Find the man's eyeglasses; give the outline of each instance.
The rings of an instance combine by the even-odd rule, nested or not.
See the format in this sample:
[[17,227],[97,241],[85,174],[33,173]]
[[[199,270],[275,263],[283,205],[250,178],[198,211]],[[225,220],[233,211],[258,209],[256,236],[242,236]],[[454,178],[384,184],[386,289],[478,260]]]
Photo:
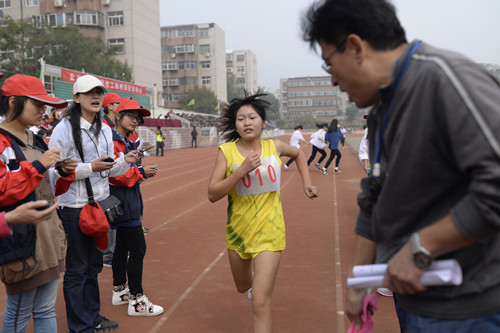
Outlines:
[[345,43],[347,42],[347,38],[346,38],[342,40],[336,48],[336,49],[331,52],[330,55],[325,58],[325,62],[322,65],[322,69],[326,71],[327,73],[331,75],[332,73],[332,69],[331,65],[327,64],[327,62],[335,53],[339,51],[339,49],[344,47]]

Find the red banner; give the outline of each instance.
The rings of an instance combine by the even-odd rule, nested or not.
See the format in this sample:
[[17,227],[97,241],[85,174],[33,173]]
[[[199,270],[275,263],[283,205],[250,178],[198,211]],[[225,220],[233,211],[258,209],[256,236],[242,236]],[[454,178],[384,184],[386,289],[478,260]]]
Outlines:
[[[122,81],[115,80],[102,77],[95,75],[93,75],[101,80],[106,88],[110,90],[127,93],[141,95],[146,95],[146,87],[133,84]],[[62,80],[65,82],[73,83],[81,76],[86,75],[86,73],[77,72],[62,68]]]

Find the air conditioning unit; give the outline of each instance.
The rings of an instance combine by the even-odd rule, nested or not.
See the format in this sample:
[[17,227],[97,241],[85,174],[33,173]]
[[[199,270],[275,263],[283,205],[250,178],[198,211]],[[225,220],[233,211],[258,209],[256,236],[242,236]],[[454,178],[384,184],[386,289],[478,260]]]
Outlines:
[[175,53],[171,53],[170,56],[171,58],[175,58],[176,56],[176,54]]
[[60,8],[64,6],[63,0],[54,0],[54,7],[56,8]]
[[102,5],[109,6],[111,4],[111,0],[102,0],[101,3],[102,1]]

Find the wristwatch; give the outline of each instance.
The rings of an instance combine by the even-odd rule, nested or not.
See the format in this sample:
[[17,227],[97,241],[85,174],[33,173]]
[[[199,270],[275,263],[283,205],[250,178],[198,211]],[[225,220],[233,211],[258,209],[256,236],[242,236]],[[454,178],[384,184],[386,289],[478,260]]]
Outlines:
[[410,239],[414,262],[419,268],[426,269],[430,267],[434,260],[430,252],[421,245],[419,233],[415,231],[412,235]]

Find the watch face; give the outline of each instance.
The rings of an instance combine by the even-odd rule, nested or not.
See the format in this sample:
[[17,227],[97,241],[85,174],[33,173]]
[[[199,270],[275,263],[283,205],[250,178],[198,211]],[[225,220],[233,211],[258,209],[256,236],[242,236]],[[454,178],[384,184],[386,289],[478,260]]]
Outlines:
[[432,257],[425,254],[426,253],[419,252],[414,254],[414,261],[416,265],[420,268],[425,269],[429,267],[432,263],[433,261]]

